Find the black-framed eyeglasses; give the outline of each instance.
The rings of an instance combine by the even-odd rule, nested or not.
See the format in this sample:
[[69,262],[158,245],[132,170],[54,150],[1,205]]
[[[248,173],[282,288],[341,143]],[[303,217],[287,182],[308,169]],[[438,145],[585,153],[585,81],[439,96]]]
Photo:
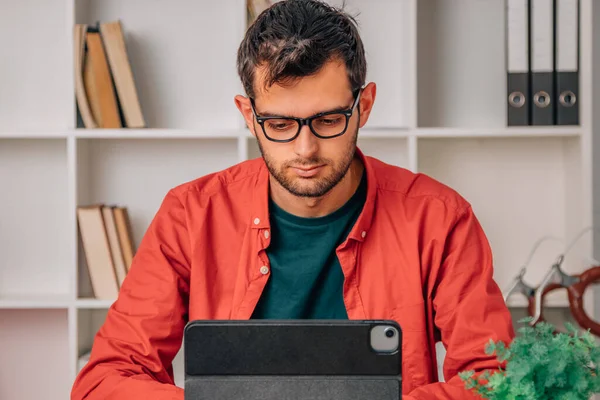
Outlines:
[[328,139],[338,137],[344,134],[347,130],[350,118],[359,103],[361,88],[353,93],[355,98],[352,106],[348,109],[320,113],[306,118],[275,116],[262,117],[257,115],[255,108],[254,100],[250,98],[253,113],[265,136],[270,141],[282,143],[293,141],[299,134],[303,125],[308,125],[312,133],[316,136],[323,139]]

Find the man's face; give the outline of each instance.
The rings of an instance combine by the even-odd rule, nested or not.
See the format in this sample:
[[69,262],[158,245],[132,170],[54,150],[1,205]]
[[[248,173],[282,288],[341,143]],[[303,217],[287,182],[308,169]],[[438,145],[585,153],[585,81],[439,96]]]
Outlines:
[[[286,143],[272,142],[266,138],[260,125],[252,118],[252,122],[261,153],[271,174],[280,185],[294,195],[301,197],[322,197],[342,180],[351,165],[355,152],[360,120],[357,106],[349,120],[347,130],[342,136],[326,139],[316,137],[307,126],[303,126],[299,135],[292,142]],[[288,116],[305,118],[321,112],[337,109],[349,109],[355,103],[349,84],[345,67],[342,63],[331,62],[325,65],[323,69],[316,75],[299,80],[288,86],[275,85],[264,91],[260,82],[261,72],[257,73],[255,108],[258,116]]]

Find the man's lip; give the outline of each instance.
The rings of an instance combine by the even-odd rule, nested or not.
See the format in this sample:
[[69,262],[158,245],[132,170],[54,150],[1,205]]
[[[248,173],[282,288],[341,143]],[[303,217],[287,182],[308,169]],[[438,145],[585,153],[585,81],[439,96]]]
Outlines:
[[309,171],[322,167],[322,165],[315,165],[317,166],[307,167],[291,167],[293,168],[304,171]]
[[295,171],[295,174],[301,177],[306,178],[311,178],[315,176],[320,172],[323,165],[317,165],[319,166],[305,167],[292,167],[292,170]]

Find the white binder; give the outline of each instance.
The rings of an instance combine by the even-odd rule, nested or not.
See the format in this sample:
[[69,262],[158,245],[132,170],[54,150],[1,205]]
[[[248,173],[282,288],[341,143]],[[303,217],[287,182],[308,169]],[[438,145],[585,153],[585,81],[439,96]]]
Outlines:
[[579,0],[556,0],[556,86],[557,92],[556,125],[579,125]]
[[554,125],[555,107],[554,62],[554,0],[531,0],[531,84],[533,99],[531,125]]
[[529,62],[529,0],[507,0],[506,5],[506,20],[507,80],[507,126],[530,125],[530,110],[531,100],[529,88],[530,83]]

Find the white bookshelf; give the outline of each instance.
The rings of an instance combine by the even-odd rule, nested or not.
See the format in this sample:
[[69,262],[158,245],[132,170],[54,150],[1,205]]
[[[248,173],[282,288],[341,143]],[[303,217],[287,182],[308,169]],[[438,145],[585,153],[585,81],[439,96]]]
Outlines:
[[[78,368],[78,358],[88,351],[112,301],[94,300],[78,238],[75,210],[78,205],[99,202],[127,205],[132,221],[136,246],[167,191],[173,186],[260,155],[254,138],[249,134],[232,100],[242,90],[235,69],[236,51],[245,29],[245,0],[149,2],[145,0],[0,0],[0,130],[0,355],[0,399],[67,399]],[[581,126],[571,127],[505,127],[504,2],[500,0],[349,0],[349,11],[356,12],[367,49],[369,80],[379,83],[373,116],[360,135],[359,146],[365,153],[416,172],[425,172],[458,190],[471,202],[489,238],[494,252],[496,280],[502,288],[516,275],[534,242],[544,234],[570,238],[592,222],[594,198],[592,183],[594,159],[593,131],[598,128],[598,112],[592,109],[592,85],[598,81],[592,43],[594,15],[600,19],[600,7],[591,0],[582,0],[581,27]],[[118,19],[123,22],[131,61],[148,129],[90,130],[76,128],[72,64],[72,24]],[[525,277],[532,285],[538,283],[562,248],[555,242],[546,242],[536,254]],[[593,255],[591,233],[565,261],[565,271],[576,273],[585,268],[584,257]],[[34,385],[29,384],[33,366],[46,366]],[[181,353],[174,362],[178,384],[182,383]],[[566,307],[565,295],[552,297],[551,306]],[[516,309],[525,305],[517,296],[509,304]],[[595,302],[590,296],[586,304],[591,311]]]

